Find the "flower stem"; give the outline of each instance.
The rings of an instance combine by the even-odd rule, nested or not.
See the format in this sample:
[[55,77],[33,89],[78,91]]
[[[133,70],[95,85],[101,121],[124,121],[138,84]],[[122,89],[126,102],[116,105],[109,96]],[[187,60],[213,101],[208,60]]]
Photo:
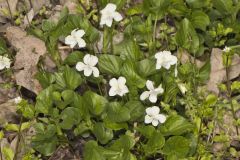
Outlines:
[[155,19],[154,24],[153,35],[152,39],[153,37],[153,43],[154,47],[153,48],[153,52],[157,51],[156,50],[156,30],[157,26],[158,16],[156,16]]
[[114,51],[113,44],[113,37],[114,25],[111,27],[110,33],[111,31],[110,36],[110,44],[111,46],[110,45],[111,49],[111,53],[112,55]]
[[[232,115],[235,121],[237,121],[237,119],[234,108],[232,98],[231,84],[230,79],[230,74],[229,76],[230,72],[229,57],[230,56],[227,56],[227,60],[226,64],[227,62],[225,69],[226,73],[227,85],[227,97],[229,101],[230,102]],[[239,135],[238,126],[234,126],[236,127],[236,131],[237,135]]]

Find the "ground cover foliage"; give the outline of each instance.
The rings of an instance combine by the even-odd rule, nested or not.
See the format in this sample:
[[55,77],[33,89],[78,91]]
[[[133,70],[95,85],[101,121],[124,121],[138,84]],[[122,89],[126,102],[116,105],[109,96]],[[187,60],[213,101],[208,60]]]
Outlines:
[[[44,17],[39,25],[32,23],[26,30],[29,35],[36,37],[44,42],[47,50],[47,54],[55,66],[50,69],[45,66],[44,56],[40,58],[37,65],[38,71],[34,76],[41,85],[41,89],[32,100],[19,98],[15,99],[20,120],[19,124],[5,123],[2,128],[0,138],[4,138],[6,132],[13,132],[17,133],[18,138],[17,150],[13,151],[10,147],[1,147],[1,156],[8,160],[17,159],[54,159],[58,154],[64,154],[67,150],[70,157],[63,155],[62,159],[107,160],[149,160],[164,159],[168,160],[193,159],[203,160],[218,159],[238,159],[240,155],[239,148],[239,102],[240,82],[238,78],[239,74],[234,67],[240,63],[238,57],[239,52],[240,26],[239,14],[240,4],[239,0],[145,0],[141,1],[115,0],[80,1],[76,2],[77,12],[73,14],[67,7],[62,9],[57,21]],[[8,64],[15,60],[7,46],[4,37],[0,42],[0,68],[3,75],[8,76],[15,71]],[[29,128],[35,130],[27,144],[21,141]],[[61,46],[68,51],[67,55],[63,58],[61,54]],[[18,148],[28,145],[23,151]]]

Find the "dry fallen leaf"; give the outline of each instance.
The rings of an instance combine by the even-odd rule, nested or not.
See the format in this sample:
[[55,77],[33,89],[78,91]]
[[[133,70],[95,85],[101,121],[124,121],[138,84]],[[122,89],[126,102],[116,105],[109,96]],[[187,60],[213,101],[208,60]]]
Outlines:
[[[223,82],[226,81],[226,72],[222,62],[222,50],[217,48],[213,48],[212,51],[210,61],[211,65],[211,69],[210,76],[209,80],[207,84],[208,90],[216,94],[218,94],[219,93],[218,84]],[[240,72],[239,67],[240,69],[240,58],[238,55],[234,55],[232,59],[232,66],[230,67],[230,71],[229,78],[232,79],[233,79],[239,76]]]
[[24,20],[23,27],[25,28],[30,25],[34,17],[34,10],[32,9],[25,15]]
[[35,14],[44,6],[49,6],[50,4],[50,0],[31,0],[32,6],[35,13]]
[[17,109],[16,105],[13,102],[13,100],[10,100],[4,103],[0,104],[0,126],[8,122],[9,123],[17,123],[19,119],[17,113],[16,114]]
[[[181,50],[178,50],[177,55],[178,58],[182,64],[189,62],[194,63],[194,57],[190,55],[187,51],[183,50],[179,51]],[[201,68],[205,63],[201,61],[196,59],[196,64],[198,68]]]
[[17,52],[16,59],[14,65],[14,69],[16,70],[20,70],[14,73],[16,80],[17,84],[26,88],[29,90],[35,92],[33,93],[38,93],[41,89],[41,87],[39,83],[34,77],[37,72],[37,66],[36,66],[39,60],[40,56],[43,56],[47,51],[44,42],[37,38],[30,35],[27,35],[27,33],[18,27],[8,27],[6,32],[6,36],[11,45],[15,48]]
[[[0,16],[4,17],[11,18],[8,6],[8,4],[9,2],[9,5],[12,15],[15,13],[16,13],[17,6],[18,0],[8,0],[8,3],[7,2],[6,0],[0,0],[0,10],[1,8]],[[7,14],[4,13],[7,12]]]

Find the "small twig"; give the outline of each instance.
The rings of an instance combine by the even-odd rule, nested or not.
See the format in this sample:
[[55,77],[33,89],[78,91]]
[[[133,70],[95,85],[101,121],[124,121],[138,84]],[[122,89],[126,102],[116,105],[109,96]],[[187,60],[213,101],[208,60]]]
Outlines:
[[71,50],[72,48],[68,46],[61,46],[57,48],[60,50]]
[[8,0],[6,0],[8,7],[11,19],[11,23],[14,24],[13,19],[12,11],[11,10],[10,5]]

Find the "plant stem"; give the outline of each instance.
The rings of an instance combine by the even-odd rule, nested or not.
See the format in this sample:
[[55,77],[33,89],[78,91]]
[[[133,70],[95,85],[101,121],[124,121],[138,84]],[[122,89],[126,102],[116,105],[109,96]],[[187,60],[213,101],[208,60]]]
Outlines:
[[[230,72],[229,60],[229,56],[227,56],[226,69],[225,67],[227,82],[227,96],[231,106],[231,110],[234,120],[237,121],[237,119],[234,108],[232,98],[231,84],[230,79],[230,74],[229,76]],[[238,128],[238,126],[234,126],[236,127],[236,131],[237,135],[239,135]]]
[[155,19],[154,24],[153,37],[153,43],[154,47],[153,50],[155,53],[156,49],[156,30],[158,18],[158,16],[156,16]]
[[111,29],[110,33],[111,31],[110,36],[110,44],[111,46],[110,45],[111,49],[111,53],[112,55],[114,51],[113,44],[113,37],[114,25],[111,27]]
[[21,130],[23,117],[21,115],[19,128],[18,132],[17,137],[18,135],[17,139],[18,137],[15,149],[15,152],[13,160],[17,160],[18,151],[19,145],[21,138]]

